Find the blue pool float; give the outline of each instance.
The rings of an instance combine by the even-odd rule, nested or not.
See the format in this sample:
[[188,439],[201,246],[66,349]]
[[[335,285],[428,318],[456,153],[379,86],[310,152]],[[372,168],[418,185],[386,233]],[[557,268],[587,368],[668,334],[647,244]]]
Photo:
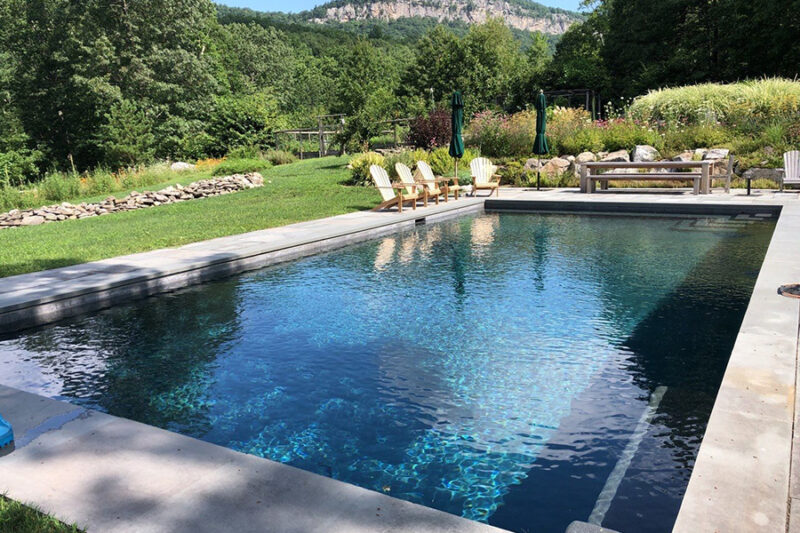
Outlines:
[[11,424],[0,416],[0,455],[10,452],[13,448],[14,438],[13,430]]

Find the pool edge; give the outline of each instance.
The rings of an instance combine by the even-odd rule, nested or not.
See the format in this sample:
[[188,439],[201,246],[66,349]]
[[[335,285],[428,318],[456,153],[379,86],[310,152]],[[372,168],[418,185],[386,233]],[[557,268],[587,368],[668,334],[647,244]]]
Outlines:
[[[795,426],[798,334],[800,303],[776,295],[778,285],[800,279],[800,207],[794,195],[783,198],[736,198],[717,202],[703,198],[661,201],[634,195],[609,201],[606,194],[577,200],[571,192],[520,194],[518,190],[515,197],[486,200],[482,198],[465,205],[447,206],[443,209],[399,215],[382,213],[376,215],[393,218],[369,227],[332,236],[328,246],[313,247],[324,239],[298,245],[310,248],[295,255],[276,256],[268,265],[410,228],[421,215],[431,220],[475,210],[504,211],[575,212],[583,214],[662,214],[714,214],[779,212],[778,220],[732,352],[674,529],[679,532],[714,531],[784,531],[800,526],[800,486],[798,446],[793,446]],[[237,271],[209,271],[210,277],[184,278],[169,289],[159,285],[145,291],[119,294],[107,300],[58,317],[63,318],[113,305],[133,297],[142,297],[264,266],[258,262]],[[113,281],[94,292],[126,287]],[[55,320],[42,315],[45,321],[24,325],[30,327]],[[0,304],[0,331],[3,327],[4,307]],[[57,299],[34,305],[57,304]],[[62,301],[80,297],[74,294]],[[0,279],[0,290],[7,279]],[[271,251],[279,253],[289,247]]]

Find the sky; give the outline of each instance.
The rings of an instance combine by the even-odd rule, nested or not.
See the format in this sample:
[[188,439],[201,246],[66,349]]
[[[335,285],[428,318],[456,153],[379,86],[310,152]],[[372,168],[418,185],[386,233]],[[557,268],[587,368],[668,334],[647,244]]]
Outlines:
[[[255,10],[264,11],[273,11],[296,12],[310,9],[318,5],[325,3],[325,0],[217,0],[218,3],[231,6],[240,7],[247,7]],[[541,3],[548,6],[564,8],[565,9],[578,10],[579,0],[537,0]]]

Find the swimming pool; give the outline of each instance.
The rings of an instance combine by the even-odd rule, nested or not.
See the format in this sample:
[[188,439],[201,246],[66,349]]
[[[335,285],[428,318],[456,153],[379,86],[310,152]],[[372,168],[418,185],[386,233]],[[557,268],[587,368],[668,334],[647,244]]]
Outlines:
[[774,224],[753,218],[666,218],[512,214],[485,214],[460,218],[41,328],[0,342],[0,382],[151,424],[512,530],[562,531],[571,520],[593,520],[622,531],[665,531],[671,529],[727,361]]

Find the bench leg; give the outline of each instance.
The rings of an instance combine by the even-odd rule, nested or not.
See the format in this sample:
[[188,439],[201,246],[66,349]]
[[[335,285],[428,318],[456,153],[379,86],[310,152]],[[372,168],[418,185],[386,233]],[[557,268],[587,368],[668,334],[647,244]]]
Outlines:
[[700,192],[700,183],[701,179],[700,178],[697,178],[693,179],[693,194],[698,195]]

